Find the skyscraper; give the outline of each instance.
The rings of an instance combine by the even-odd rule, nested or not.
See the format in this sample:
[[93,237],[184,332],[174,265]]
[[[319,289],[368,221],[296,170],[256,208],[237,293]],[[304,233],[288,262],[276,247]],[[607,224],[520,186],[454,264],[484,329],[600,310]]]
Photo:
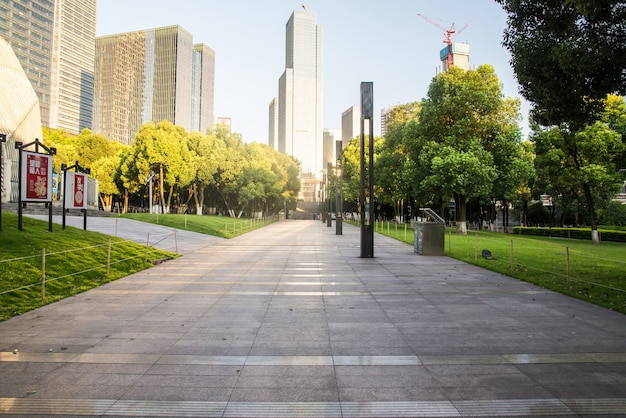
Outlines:
[[100,37],[96,37],[95,90],[93,130],[111,139],[130,145],[142,125],[151,121],[156,123],[167,120],[189,131],[196,130],[204,133],[213,123],[214,83],[214,67],[215,59],[213,50],[203,44],[193,45],[191,34],[178,25]]
[[9,42],[26,73],[39,99],[42,125],[53,128],[60,128],[77,135],[83,128],[91,128],[93,89],[94,44],[96,28],[96,0],[31,0],[27,1],[3,0],[0,6],[0,35]]
[[278,96],[272,99],[269,105],[269,118],[268,123],[269,127],[268,138],[268,145],[272,148],[276,150],[278,149]]
[[342,112],[342,147],[345,148],[352,139],[360,136],[360,128],[361,110],[359,106],[353,106]]
[[294,11],[286,25],[286,68],[279,81],[277,150],[286,153],[299,160],[302,164],[302,172],[320,176],[323,166],[322,93],[322,27],[316,24],[315,14],[304,11]]

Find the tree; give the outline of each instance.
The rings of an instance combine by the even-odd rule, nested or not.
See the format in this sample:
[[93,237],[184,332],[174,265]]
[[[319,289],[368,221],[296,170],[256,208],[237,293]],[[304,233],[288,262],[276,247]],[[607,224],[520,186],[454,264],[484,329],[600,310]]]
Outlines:
[[387,123],[387,132],[380,146],[380,150],[375,169],[375,183],[378,189],[377,197],[381,203],[393,205],[396,217],[402,216],[405,204],[410,192],[411,187],[406,178],[404,171],[408,158],[403,142],[403,134],[404,128],[409,121],[417,121],[421,106],[419,102],[414,102],[395,106],[390,113]]
[[[175,186],[185,187],[191,183],[196,172],[193,156],[188,147],[186,140],[187,134],[183,128],[164,120],[156,125],[151,122],[144,125],[137,134],[133,146],[136,150],[134,154],[135,161],[141,168],[139,180],[144,181],[148,178],[150,171],[154,171],[159,182],[159,189],[162,213],[168,213],[170,208]],[[164,190],[166,185],[170,187],[166,201]]]
[[207,187],[215,184],[214,175],[216,174],[218,167],[219,156],[216,151],[216,138],[213,131],[209,131],[206,136],[196,132],[190,133],[187,139],[188,145],[194,156],[196,170],[195,177],[192,183],[190,191],[195,203],[197,215],[202,215],[202,210],[205,198],[205,191]]
[[533,119],[542,126],[558,126],[565,123],[573,131],[577,131],[601,118],[604,110],[606,96],[613,93],[626,94],[626,4],[621,0],[517,0],[495,0],[503,6],[508,15],[503,44],[512,54],[512,65],[520,85],[520,93],[533,104]]
[[216,138],[215,147],[220,157],[217,169],[213,176],[216,190],[223,202],[227,211],[231,217],[236,217],[235,210],[238,206],[238,176],[240,176],[245,166],[245,151],[241,135],[231,132],[229,128],[223,125],[219,125],[214,128]]
[[[121,163],[121,156],[124,151],[120,147],[120,151],[115,156],[102,157],[91,164],[91,176],[95,178],[98,182],[98,189],[100,201],[103,210],[110,212],[112,210],[113,200],[113,196],[119,194],[120,191],[115,180],[115,174]],[[130,148],[126,146],[125,148]]]
[[42,127],[43,139],[43,143],[50,148],[56,148],[56,154],[53,160],[53,168],[56,173],[60,173],[62,164],[69,166],[73,166],[78,159],[78,150],[76,146],[76,137],[69,135],[65,130]]
[[419,123],[405,126],[404,144],[411,158],[405,169],[411,177],[410,183],[415,187],[414,193],[423,204],[432,204],[442,211],[445,202],[454,197],[457,209],[457,230],[461,233],[466,233],[467,203],[469,199],[491,198],[493,185],[503,173],[498,171],[494,157],[503,144],[519,144],[519,128],[515,125],[519,119],[519,102],[503,97],[500,83],[491,65],[481,65],[475,70],[464,71],[455,67],[436,76],[429,87],[427,98],[422,101]]
[[616,162],[618,158],[624,151],[624,146],[621,135],[613,130],[604,122],[598,121],[576,132],[563,128],[554,128],[535,131],[533,138],[537,154],[537,169],[554,184],[562,185],[564,189],[570,192],[573,200],[581,200],[587,209],[592,232],[592,241],[596,244],[600,242],[597,228],[596,209],[598,202],[612,199],[623,183],[623,175],[616,170]]

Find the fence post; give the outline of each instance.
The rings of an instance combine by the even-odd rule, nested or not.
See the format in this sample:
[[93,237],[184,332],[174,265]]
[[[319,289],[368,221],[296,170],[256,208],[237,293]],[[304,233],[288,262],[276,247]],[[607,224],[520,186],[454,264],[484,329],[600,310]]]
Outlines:
[[567,278],[567,282],[568,290],[570,290],[571,292],[570,275],[570,264],[569,247],[566,247],[566,260]]
[[185,213],[184,216],[184,227],[186,231],[187,228],[187,213]]
[[450,256],[451,254],[451,229],[452,228],[448,229],[448,252]]
[[478,257],[478,234],[476,231],[475,236],[475,255],[474,260],[475,258],[475,263],[477,263]]
[[149,245],[150,233],[148,233],[147,236],[146,250],[145,255],[145,262],[148,262],[148,255]]
[[42,248],[42,257],[41,270],[42,274],[41,279],[41,293],[42,301],[45,301],[45,265],[46,253],[45,248],[46,247]]
[[511,240],[510,243],[510,266],[511,274],[515,273],[514,272],[514,255],[513,244],[513,240]]
[[110,274],[110,268],[111,250],[111,241],[109,238],[108,242],[107,261],[107,274],[106,272],[107,278]]

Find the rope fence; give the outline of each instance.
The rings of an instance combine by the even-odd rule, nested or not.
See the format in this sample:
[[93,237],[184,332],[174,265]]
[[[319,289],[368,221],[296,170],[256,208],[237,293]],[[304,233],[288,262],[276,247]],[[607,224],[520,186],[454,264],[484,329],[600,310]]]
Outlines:
[[[106,270],[105,277],[109,277],[111,271],[111,267],[134,260],[138,260],[143,258],[143,262],[149,262],[149,254],[158,251],[154,246],[158,245],[170,238],[173,239],[173,246],[174,251],[162,248],[163,251],[168,251],[178,253],[178,244],[175,229],[173,232],[156,236],[157,241],[150,243],[151,237],[149,232],[147,236],[145,254],[126,257],[122,249],[118,250],[115,257],[112,256],[116,246],[120,246],[129,243],[136,244],[136,242],[129,240],[125,240],[113,241],[109,239],[107,244],[103,244],[53,252],[47,252],[46,248],[42,248],[41,254],[14,258],[10,259],[0,260],[0,269],[7,271],[12,271],[9,264],[27,260],[41,258],[39,269],[30,262],[30,269],[27,275],[35,276],[38,269],[40,274],[38,280],[30,283],[21,285],[10,289],[0,290],[0,295],[16,292],[41,286],[41,300],[46,301],[46,284],[70,278],[94,271],[102,270]],[[103,259],[102,263],[89,268],[64,274],[54,277],[48,277],[50,260],[73,253],[90,251],[86,256],[92,256],[96,251],[106,246],[106,256],[101,254],[99,257]],[[152,235],[152,240],[156,237]]]

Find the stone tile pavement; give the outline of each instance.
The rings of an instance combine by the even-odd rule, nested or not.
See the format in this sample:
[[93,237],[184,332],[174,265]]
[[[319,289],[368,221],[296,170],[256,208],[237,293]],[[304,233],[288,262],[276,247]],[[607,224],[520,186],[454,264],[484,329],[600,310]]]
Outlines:
[[626,316],[445,257],[425,257],[414,254],[410,246],[376,235],[374,259],[360,259],[359,229],[345,224],[341,237],[320,221],[283,221],[230,240],[211,240],[184,251],[184,256],[79,295],[0,323],[0,415],[124,416],[304,416],[359,417],[382,416],[626,416]]

